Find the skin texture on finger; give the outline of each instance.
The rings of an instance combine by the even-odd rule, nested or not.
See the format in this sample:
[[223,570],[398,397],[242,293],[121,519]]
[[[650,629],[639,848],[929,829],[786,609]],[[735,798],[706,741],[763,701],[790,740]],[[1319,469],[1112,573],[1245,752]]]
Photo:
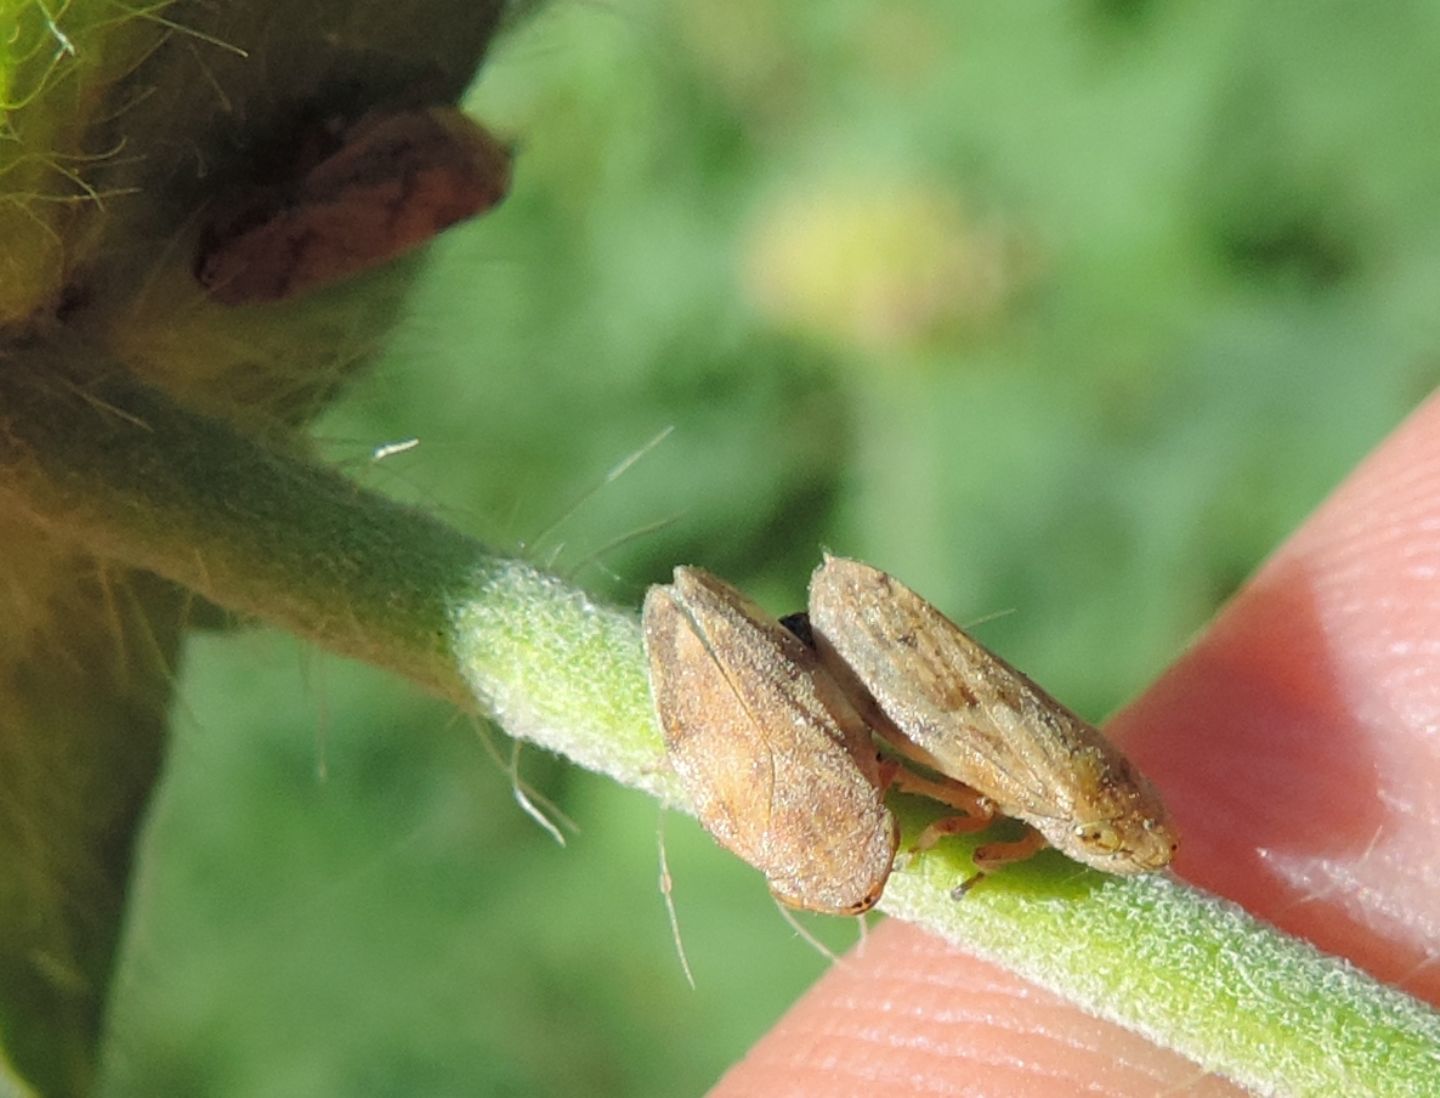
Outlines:
[[[1433,397],[1368,458],[1239,593],[1195,646],[1107,729],[1160,788],[1184,838],[1175,871],[1423,999],[1440,1003],[1440,702],[1440,398]],[[1192,1064],[909,927],[889,923],[871,936],[865,951],[834,967],[719,1084],[713,1094],[894,1094],[1143,1096],[1242,1093]]]
[[993,965],[947,947],[942,941],[909,925],[890,920],[869,937],[864,947],[841,960],[714,1089],[711,1095],[824,1098],[867,1095],[985,1095],[1000,1098],[1069,1098],[1083,1094],[1154,1098],[1158,1094],[1230,1098],[1246,1092],[1205,1073],[1192,1062],[1114,1024],[1084,1015],[1060,998]]
[[1175,868],[1184,878],[1227,897],[1326,951],[1348,956],[1372,974],[1432,1003],[1440,1003],[1440,705],[1440,399],[1433,397],[1384,443],[1268,562],[1189,653],[1111,727],[1162,789],[1186,839]]

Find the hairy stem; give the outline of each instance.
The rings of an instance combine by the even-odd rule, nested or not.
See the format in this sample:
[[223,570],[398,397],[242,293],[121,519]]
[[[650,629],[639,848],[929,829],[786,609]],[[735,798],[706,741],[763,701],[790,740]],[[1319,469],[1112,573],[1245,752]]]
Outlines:
[[[639,631],[633,613],[597,605],[579,591],[524,564],[501,558],[431,517],[374,495],[292,453],[277,452],[184,410],[119,374],[78,376],[55,361],[16,357],[0,365],[0,498],[51,531],[108,558],[163,575],[232,610],[285,627],[334,650],[387,667],[458,704],[491,714],[509,731],[681,806],[650,711]],[[948,890],[968,872],[971,842],[956,839],[913,859],[893,876],[882,906],[1067,996],[1087,1009],[1152,1037],[1211,1069],[1267,1094],[1422,1094],[1440,1072],[1440,1014],[1224,903],[1167,877],[1110,878],[1048,854],[990,880],[956,904]],[[895,804],[910,835],[926,822],[925,810],[900,797]]]

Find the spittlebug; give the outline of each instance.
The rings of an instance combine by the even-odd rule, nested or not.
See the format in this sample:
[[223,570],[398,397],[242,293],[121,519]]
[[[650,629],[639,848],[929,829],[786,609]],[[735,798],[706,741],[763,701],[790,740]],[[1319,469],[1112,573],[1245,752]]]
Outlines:
[[[990,801],[999,813],[1024,821],[1061,852],[1089,866],[1117,875],[1162,870],[1178,848],[1176,834],[1156,790],[1100,732],[1053,699],[1030,679],[979,644],[924,599],[887,574],[863,563],[827,555],[811,579],[808,617],[815,644],[831,674],[851,691],[869,720],[902,753],[966,785]],[[1031,853],[1039,842],[1020,842],[977,851],[977,866],[982,872]],[[973,830],[973,820],[958,829]]]
[[897,825],[881,799],[885,784],[870,731],[843,690],[821,666],[819,655],[733,587],[700,569],[678,567],[671,585],[651,587],[644,602],[643,625],[654,705],[672,765],[702,824],[718,842],[763,872],[774,896],[789,906],[831,914],[862,914],[878,900],[891,869],[898,840]]
[[487,210],[504,197],[511,172],[509,152],[474,121],[452,107],[372,112],[334,135],[319,135],[310,144],[325,147],[302,155],[283,180],[242,190],[220,204],[201,236],[194,275],[215,299],[231,305],[277,301],[359,274],[420,246],[449,225]]

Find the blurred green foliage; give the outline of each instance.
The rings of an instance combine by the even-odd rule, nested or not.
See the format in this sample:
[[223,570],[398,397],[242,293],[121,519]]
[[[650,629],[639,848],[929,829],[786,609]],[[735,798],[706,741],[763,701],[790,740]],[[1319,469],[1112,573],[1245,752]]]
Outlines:
[[[1108,0],[1071,4],[632,2],[547,8],[500,47],[471,98],[476,113],[518,143],[516,189],[502,210],[441,240],[386,362],[318,427],[319,445],[359,479],[446,512],[459,524],[629,605],[676,562],[701,563],[752,589],[776,611],[797,606],[822,544],[889,569],[962,620],[1013,610],[981,627],[984,638],[1095,718],[1144,687],[1256,564],[1433,385],[1440,356],[1440,151],[1440,9],[1421,3],[1287,7]],[[666,826],[676,902],[699,989],[685,986],[656,885],[656,807],[645,798],[530,751],[520,770],[581,826],[563,851],[525,817],[472,727],[395,683],[268,635],[238,631],[193,642],[186,658],[173,755],[146,837],[107,1048],[110,1094],[678,1095],[702,1091],[825,966],[768,904],[761,880],[679,817]],[[668,426],[666,440],[612,483],[605,472]],[[373,447],[414,436],[418,447],[374,462]],[[816,926],[837,949],[854,940],[852,926]]]

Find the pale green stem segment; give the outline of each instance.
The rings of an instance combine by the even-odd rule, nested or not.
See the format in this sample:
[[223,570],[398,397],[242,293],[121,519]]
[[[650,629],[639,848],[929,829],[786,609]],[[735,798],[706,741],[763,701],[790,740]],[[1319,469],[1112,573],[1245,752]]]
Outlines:
[[[432,517],[377,496],[295,454],[268,449],[118,376],[80,382],[57,366],[16,357],[0,363],[0,501],[106,557],[159,573],[232,610],[275,623],[335,650],[392,669],[435,693],[494,716],[507,730],[682,807],[651,713],[639,629],[633,613],[597,605],[574,587],[519,562],[500,558]],[[1253,919],[1237,908],[1164,876],[1109,878],[1050,853],[996,875],[956,903],[949,890],[969,873],[974,839],[956,838],[910,860],[892,878],[881,907],[943,936],[1264,1094],[1431,1094],[1440,1079],[1440,1013]],[[929,818],[916,802],[896,798],[908,838]]]
[[[947,890],[972,871],[969,856],[980,836],[944,842],[892,875],[881,908],[1005,966],[1081,1006],[1192,1058],[1203,1067],[1268,1095],[1428,1095],[1440,1087],[1440,1012],[1248,915],[1238,906],[1185,884],[1167,873],[1118,878],[1087,869],[1052,851],[1004,869],[955,903]],[[908,840],[936,814],[908,799],[895,803]]]

